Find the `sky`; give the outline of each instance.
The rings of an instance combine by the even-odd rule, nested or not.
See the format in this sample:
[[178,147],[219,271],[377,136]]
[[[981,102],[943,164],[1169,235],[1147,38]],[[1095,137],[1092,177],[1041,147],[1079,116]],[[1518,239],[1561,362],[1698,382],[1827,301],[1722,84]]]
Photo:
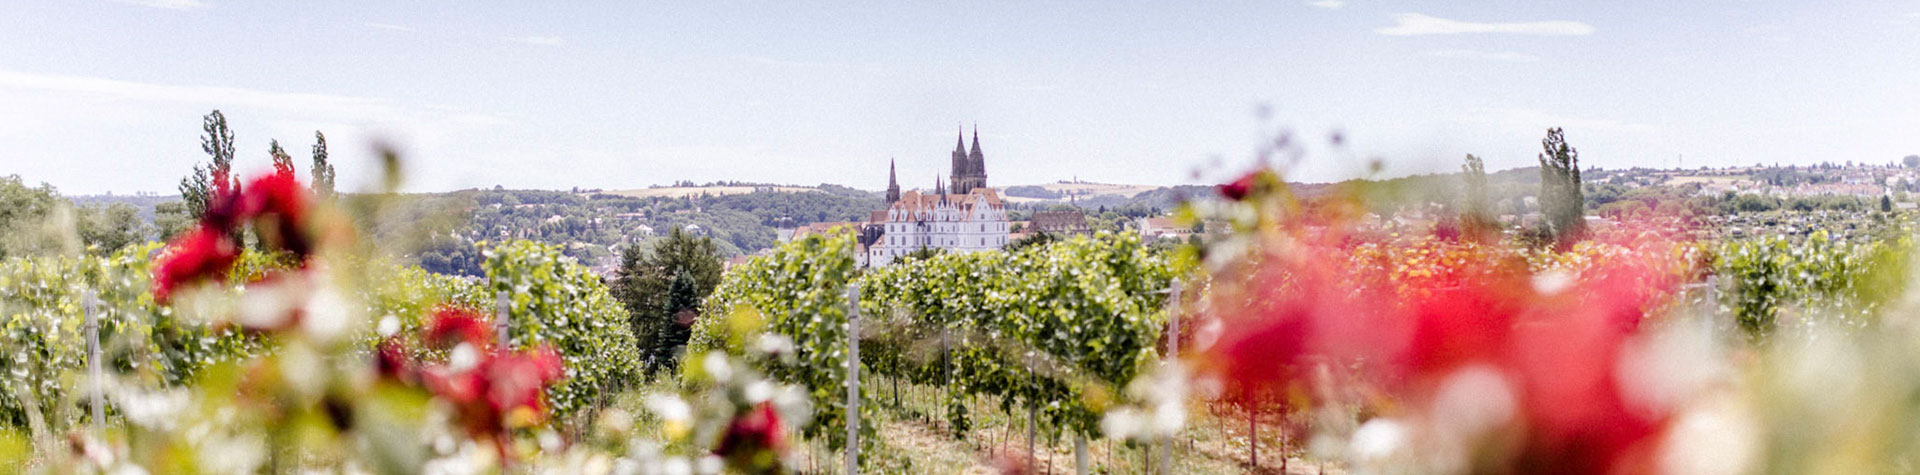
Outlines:
[[378,181],[372,143],[389,143],[404,152],[407,190],[434,191],[479,187],[629,189],[690,179],[884,188],[888,160],[897,160],[903,187],[927,187],[946,170],[956,133],[978,130],[992,186],[1066,181],[1161,185],[1215,182],[1242,172],[1278,137],[1302,148],[1298,158],[1280,161],[1293,181],[1328,181],[1366,175],[1377,160],[1380,176],[1457,170],[1465,153],[1480,155],[1492,170],[1532,165],[1547,127],[1562,127],[1587,166],[1605,168],[1892,161],[1920,152],[1920,1],[1551,1],[1410,2],[1369,0],[1026,2],[534,2],[432,1],[241,2],[224,0],[17,0],[0,4],[0,174],[53,184],[66,194],[174,192],[180,177],[207,158],[198,145],[202,115],[219,108],[236,134],[238,168],[249,174],[269,168],[268,141],[277,138],[303,165],[316,130],[326,133],[343,189],[366,189]]

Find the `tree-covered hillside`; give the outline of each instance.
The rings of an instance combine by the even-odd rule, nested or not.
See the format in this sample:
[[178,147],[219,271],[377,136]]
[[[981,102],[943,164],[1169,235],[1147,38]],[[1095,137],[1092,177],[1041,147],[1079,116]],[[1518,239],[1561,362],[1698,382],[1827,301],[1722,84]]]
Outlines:
[[[664,197],[636,198],[603,193],[581,194],[559,191],[493,189],[404,196],[389,212],[419,217],[387,222],[404,222],[407,226],[369,230],[374,235],[406,244],[400,247],[431,272],[460,275],[480,275],[482,258],[475,249],[475,242],[526,239],[562,246],[564,254],[603,270],[611,267],[624,246],[647,248],[674,228],[713,238],[722,256],[738,256],[774,246],[777,236],[775,229],[821,222],[862,220],[882,203],[869,193],[843,187],[807,192],[759,192],[726,196]],[[465,220],[430,220],[429,216],[461,216]],[[354,197],[363,201],[375,197]]]

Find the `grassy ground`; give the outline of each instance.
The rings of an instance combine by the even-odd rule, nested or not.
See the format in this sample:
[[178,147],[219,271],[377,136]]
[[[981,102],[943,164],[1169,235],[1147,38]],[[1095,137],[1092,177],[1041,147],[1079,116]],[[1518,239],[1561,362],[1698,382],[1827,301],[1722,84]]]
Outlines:
[[[1027,453],[1027,417],[1017,409],[1013,415],[999,411],[997,401],[978,398],[967,405],[975,426],[960,439],[953,436],[938,407],[938,389],[901,384],[897,406],[890,380],[876,379],[876,400],[862,402],[881,406],[877,420],[864,421],[878,430],[878,447],[862,451],[863,466],[874,473],[998,473],[995,467],[1017,466]],[[1174,447],[1173,473],[1230,473],[1345,474],[1341,466],[1302,458],[1299,449],[1290,445],[1284,471],[1278,454],[1282,452],[1282,435],[1270,425],[1263,424],[1260,430],[1260,467],[1250,467],[1246,420],[1198,414],[1190,422]],[[1161,455],[1146,448],[1102,440],[1090,440],[1087,448],[1092,473],[1123,474],[1153,473]],[[1074,474],[1073,439],[1064,436],[1049,441],[1043,426],[1037,442],[1033,473]],[[807,444],[804,466],[797,467],[802,473],[837,473],[844,465],[844,453],[826,450],[822,444]]]

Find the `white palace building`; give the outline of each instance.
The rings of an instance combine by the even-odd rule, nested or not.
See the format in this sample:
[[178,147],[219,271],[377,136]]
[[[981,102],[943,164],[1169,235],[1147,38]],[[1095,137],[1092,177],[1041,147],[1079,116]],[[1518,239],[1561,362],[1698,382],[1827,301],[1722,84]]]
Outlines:
[[922,249],[937,249],[947,252],[969,252],[1002,249],[1009,241],[1009,224],[1005,206],[995,190],[987,187],[983,158],[976,129],[970,152],[961,136],[952,155],[952,171],[949,183],[941,183],[938,177],[932,193],[913,191],[901,192],[894,169],[890,164],[887,210],[875,211],[865,229],[866,259],[869,266],[885,266],[900,257]]

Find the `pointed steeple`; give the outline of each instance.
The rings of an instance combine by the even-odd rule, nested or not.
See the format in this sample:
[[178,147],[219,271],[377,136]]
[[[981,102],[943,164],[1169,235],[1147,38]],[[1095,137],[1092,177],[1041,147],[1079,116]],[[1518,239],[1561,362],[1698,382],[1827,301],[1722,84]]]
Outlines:
[[984,160],[978,136],[977,125],[976,123],[974,130],[972,149],[969,154],[969,173],[970,177],[969,188],[985,187],[985,178],[986,174],[984,166]]
[[[965,146],[965,130],[961,127],[957,127],[956,147],[955,152],[960,155],[964,155],[968,152]],[[976,138],[977,136],[977,127],[976,129]]]
[[971,150],[969,153],[969,157],[975,160],[981,159],[982,155],[978,134],[977,123],[974,128]]
[[956,148],[953,152],[950,169],[950,179],[957,180],[967,173],[969,162],[964,140],[964,128],[957,127]]
[[886,204],[890,207],[900,199],[900,189],[897,180],[897,165],[894,159],[890,158],[889,175],[889,184],[886,191]]

